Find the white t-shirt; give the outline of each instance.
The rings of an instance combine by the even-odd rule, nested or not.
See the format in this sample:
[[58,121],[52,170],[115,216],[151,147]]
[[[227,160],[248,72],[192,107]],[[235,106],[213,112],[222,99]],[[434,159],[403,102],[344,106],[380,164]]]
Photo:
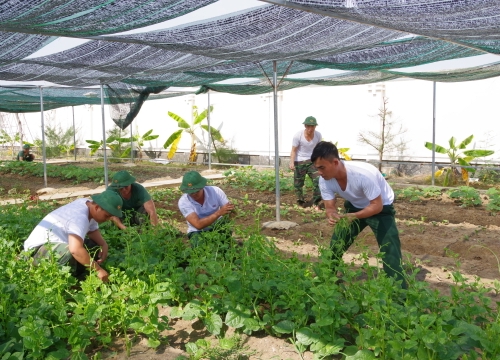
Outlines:
[[24,243],[24,249],[27,250],[44,244],[48,242],[53,243],[69,243],[68,235],[72,234],[84,239],[87,233],[98,229],[98,223],[93,219],[89,220],[89,210],[86,203],[92,199],[81,198],[59,208],[46,215],[43,219],[35,228]]
[[317,131],[314,132],[314,135],[311,141],[307,141],[305,137],[304,130],[301,130],[294,135],[292,142],[292,147],[297,147],[296,157],[293,161],[299,161],[310,160],[313,151],[316,145],[320,142],[322,138],[321,134]]
[[[182,214],[185,218],[192,213],[196,213],[200,219],[204,218],[211,215],[221,207],[229,202],[228,198],[220,188],[215,186],[205,186],[204,188],[205,196],[203,206],[194,200],[187,194],[183,194],[178,202],[178,206]],[[188,227],[188,233],[198,231],[200,231],[187,221]]]
[[376,167],[368,163],[352,161],[342,161],[346,168],[347,174],[347,183],[345,191],[341,189],[336,179],[326,180],[320,177],[319,182],[319,186],[323,200],[334,200],[336,194],[352,203],[354,207],[362,209],[368,206],[371,201],[381,195],[383,205],[391,205],[394,200],[394,193],[392,189],[385,179],[381,174]]

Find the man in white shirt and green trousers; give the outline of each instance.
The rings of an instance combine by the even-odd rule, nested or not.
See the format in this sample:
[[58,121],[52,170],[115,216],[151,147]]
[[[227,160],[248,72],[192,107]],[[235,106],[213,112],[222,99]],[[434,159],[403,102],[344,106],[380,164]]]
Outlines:
[[[338,150],[334,144],[330,142],[322,141],[317,144],[312,153],[311,160],[320,174],[319,186],[325,206],[326,214],[329,224],[335,226],[330,245],[333,252],[332,259],[337,263],[341,260],[343,255],[354,241],[357,235],[368,225],[374,233],[380,249],[383,253],[383,267],[387,275],[392,277],[401,282],[403,288],[407,287],[402,266],[401,245],[395,219],[395,211],[393,206],[394,196],[393,190],[376,167],[365,162],[347,161],[340,160]],[[335,200],[337,195],[344,199],[345,214],[338,214]],[[343,228],[335,225],[342,219],[347,219],[349,228]]]

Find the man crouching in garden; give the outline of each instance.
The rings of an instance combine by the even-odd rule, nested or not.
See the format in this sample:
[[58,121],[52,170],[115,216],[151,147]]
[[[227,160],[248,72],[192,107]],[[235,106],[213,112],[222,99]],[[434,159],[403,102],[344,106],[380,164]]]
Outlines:
[[193,248],[205,243],[211,238],[210,234],[217,233],[221,235],[223,243],[232,240],[232,229],[229,223],[230,221],[224,215],[228,214],[234,209],[234,205],[230,203],[225,193],[219,188],[215,186],[206,186],[208,180],[195,171],[189,171],[183,177],[180,189],[184,194],[178,202],[178,206],[183,216],[186,218],[188,226],[188,236]]
[[[319,183],[322,198],[325,204],[326,214],[329,224],[335,226],[330,245],[333,252],[333,261],[339,262],[358,234],[368,225],[374,233],[380,249],[383,253],[383,266],[387,275],[402,281],[402,287],[406,289],[406,284],[403,274],[401,248],[399,236],[395,220],[395,211],[393,206],[394,192],[377,168],[365,162],[345,161],[340,160],[338,150],[331,142],[322,141],[317,144],[312,153],[311,160],[321,176]],[[336,193],[344,199],[345,214],[338,214],[336,206]]]
[[84,275],[88,267],[96,270],[98,277],[103,281],[108,281],[108,273],[99,265],[106,259],[108,252],[108,245],[100,233],[98,224],[107,221],[113,216],[121,217],[122,199],[115,191],[106,190],[100,194],[94,195],[91,199],[85,198],[78,199],[53,211],[47,215],[43,219],[34,229],[24,244],[25,251],[30,251],[36,265],[41,259],[50,257],[52,252],[60,265],[70,265],[73,269],[73,275],[78,278]]

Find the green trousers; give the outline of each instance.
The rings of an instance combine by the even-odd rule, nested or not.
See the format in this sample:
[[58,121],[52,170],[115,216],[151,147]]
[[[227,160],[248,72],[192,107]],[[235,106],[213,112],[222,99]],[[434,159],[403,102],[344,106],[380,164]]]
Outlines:
[[[81,264],[74,259],[69,250],[68,244],[62,243],[48,243],[35,248],[32,254],[33,260],[35,265],[39,263],[42,258],[49,258],[53,252],[56,261],[60,266],[66,265],[71,267],[73,276],[78,277],[78,278],[87,273],[87,267]],[[97,260],[97,256],[100,249],[100,246],[88,238],[84,238],[84,246],[93,260]]]
[[[341,260],[343,255],[352,244],[359,233],[368,225],[374,233],[380,249],[383,254],[382,258],[383,262],[383,267],[387,275],[402,281],[402,287],[406,289],[406,283],[403,275],[401,247],[398,230],[396,226],[395,217],[395,211],[393,205],[385,205],[380,213],[364,219],[359,219],[352,221],[348,230],[342,231],[341,235],[336,227],[333,233],[330,246],[333,252],[332,259],[337,263]],[[354,207],[349,201],[345,201],[345,209],[348,214],[362,210]]]
[[307,175],[311,178],[313,185],[313,204],[316,205],[320,203],[321,199],[321,193],[319,189],[319,175],[317,171],[312,162],[309,161],[305,162],[295,162],[294,179],[294,187],[298,202],[305,202],[303,188],[305,183],[306,175]]

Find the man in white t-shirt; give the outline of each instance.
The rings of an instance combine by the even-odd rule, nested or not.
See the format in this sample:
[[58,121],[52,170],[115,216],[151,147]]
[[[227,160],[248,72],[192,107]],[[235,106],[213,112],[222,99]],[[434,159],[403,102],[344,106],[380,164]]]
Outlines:
[[315,118],[309,115],[303,122],[305,129],[298,132],[293,136],[289,168],[294,171],[294,187],[297,198],[297,204],[303,207],[307,206],[304,197],[304,193],[303,189],[306,177],[307,174],[311,179],[313,183],[313,193],[312,206],[319,210],[319,204],[321,200],[321,195],[318,184],[319,176],[311,161],[311,155],[314,148],[321,140],[322,138],[321,134],[317,131],[315,129],[318,124]]
[[[31,233],[24,243],[24,251],[30,251],[36,265],[43,258],[51,257],[53,253],[59,265],[69,264],[73,269],[73,275],[79,277],[84,274],[88,267],[93,268],[102,281],[108,281],[108,273],[99,265],[106,259],[108,251],[108,245],[100,233],[98,224],[107,221],[113,216],[121,217],[122,199],[118,194],[110,190],[106,190],[100,194],[92,195],[91,199],[85,198],[78,199],[57,209],[46,215]],[[95,254],[91,255],[91,249],[96,249]]]
[[219,188],[215,186],[206,186],[208,180],[195,171],[189,171],[183,177],[180,190],[184,193],[178,202],[178,206],[183,216],[186,218],[188,226],[188,236],[193,248],[209,242],[214,237],[215,233],[219,234],[223,243],[227,243],[232,238],[232,228],[229,223],[229,220],[224,215],[228,214],[234,209],[234,205],[230,203],[224,192]]
[[[335,227],[331,240],[331,248],[333,252],[333,261],[338,262],[357,236],[367,225],[373,230],[380,249],[383,253],[383,266],[386,274],[402,281],[402,287],[406,287],[402,265],[401,245],[395,219],[395,211],[393,206],[394,192],[377,168],[365,162],[347,161],[340,160],[338,150],[335,145],[330,142],[321,141],[313,150],[311,160],[321,176],[319,184],[329,224],[335,226],[340,219],[347,219],[349,226],[345,228],[341,226]],[[344,199],[345,214],[338,214],[336,204],[336,194]]]

